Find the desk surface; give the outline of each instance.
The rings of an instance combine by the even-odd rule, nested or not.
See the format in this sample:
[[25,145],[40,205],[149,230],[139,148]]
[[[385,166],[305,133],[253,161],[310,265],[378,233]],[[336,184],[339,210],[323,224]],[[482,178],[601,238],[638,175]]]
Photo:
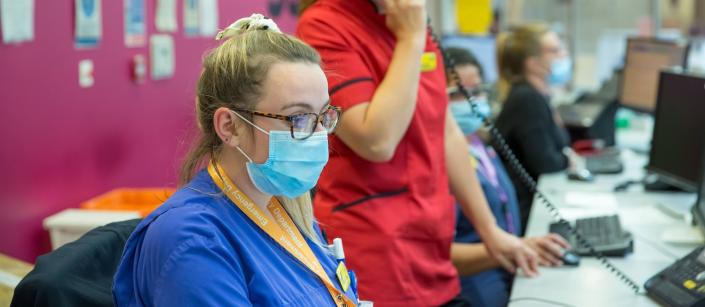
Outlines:
[[9,306],[14,291],[14,287],[19,280],[30,272],[33,267],[32,265],[16,259],[0,254],[0,306]]
[[[677,212],[685,212],[695,201],[695,195],[686,193],[657,193],[645,192],[640,186],[626,192],[612,193],[613,186],[628,179],[639,179],[643,177],[646,158],[628,151],[623,153],[625,172],[619,175],[598,175],[595,182],[589,183],[569,181],[563,173],[542,176],[539,181],[539,188],[562,212],[575,217],[582,216],[582,212],[592,212],[596,214],[608,210],[604,204],[595,204],[595,208],[579,207],[566,203],[566,195],[590,195],[598,199],[602,197],[613,198],[617,204],[613,209],[619,214],[623,227],[632,232],[634,239],[634,252],[623,258],[610,258],[611,262],[641,286],[650,277],[694,249],[699,244],[674,244],[665,242],[660,238],[665,231],[681,231],[686,232],[692,229],[685,220],[666,214],[658,207],[667,207]],[[528,278],[518,275],[515,279],[510,299],[510,307],[529,306],[659,306],[643,294],[637,295],[626,285],[594,258],[582,257],[579,267],[542,268],[538,277]],[[548,226],[553,220],[547,209],[539,202],[534,203],[527,228],[527,236],[545,235],[548,231]]]

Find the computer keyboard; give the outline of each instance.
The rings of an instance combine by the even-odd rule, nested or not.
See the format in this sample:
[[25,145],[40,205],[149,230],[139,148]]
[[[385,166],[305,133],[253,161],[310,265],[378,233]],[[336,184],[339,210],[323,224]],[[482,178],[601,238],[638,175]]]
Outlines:
[[619,154],[615,155],[610,153],[608,154],[600,154],[592,156],[585,157],[585,168],[589,170],[591,173],[598,174],[614,174],[621,173],[624,168]]
[[[611,215],[607,216],[603,216],[584,218],[576,220],[575,225],[576,230],[599,252],[606,256],[624,256],[633,251],[633,239],[630,233],[622,229],[618,215]],[[573,251],[582,256],[592,256],[589,247],[581,245],[570,230],[568,225],[564,223],[554,223],[550,225],[549,231],[560,235],[566,239],[573,247]]]

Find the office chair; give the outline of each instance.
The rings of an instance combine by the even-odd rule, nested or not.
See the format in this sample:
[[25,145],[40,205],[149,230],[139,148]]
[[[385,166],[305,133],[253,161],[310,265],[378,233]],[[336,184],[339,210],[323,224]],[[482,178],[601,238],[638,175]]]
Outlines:
[[113,277],[121,258],[124,246],[130,235],[141,220],[135,219],[126,221],[113,223],[92,230],[76,241],[67,244],[52,252],[38,257],[35,267],[18,285],[15,289],[11,307],[40,306],[113,306],[112,293]]

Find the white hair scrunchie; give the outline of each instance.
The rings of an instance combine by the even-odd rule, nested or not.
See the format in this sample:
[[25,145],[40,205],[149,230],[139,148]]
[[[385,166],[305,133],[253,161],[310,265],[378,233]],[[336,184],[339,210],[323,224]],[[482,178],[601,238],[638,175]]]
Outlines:
[[216,40],[226,39],[236,35],[236,34],[251,30],[268,30],[273,31],[277,33],[281,33],[281,32],[277,25],[273,20],[266,17],[261,14],[254,13],[249,17],[239,19],[226,28],[216,34]]

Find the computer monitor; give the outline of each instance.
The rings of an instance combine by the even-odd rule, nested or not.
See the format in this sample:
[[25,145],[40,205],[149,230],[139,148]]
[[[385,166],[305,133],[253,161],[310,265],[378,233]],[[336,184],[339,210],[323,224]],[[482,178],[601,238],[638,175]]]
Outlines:
[[701,177],[699,182],[698,195],[696,203],[692,208],[691,212],[692,212],[693,219],[703,235],[705,237],[705,158],[703,161],[704,166],[700,170]]
[[646,38],[629,38],[627,42],[627,48],[620,94],[619,100],[623,106],[635,110],[645,112],[653,112],[656,102],[656,97],[659,78],[659,71],[665,68],[674,67],[682,67],[686,64],[687,44],[682,42],[670,41]]
[[689,191],[694,191],[698,188],[698,184],[703,166],[703,159],[705,148],[705,76],[690,74],[674,71],[662,71],[660,75],[654,125],[648,170],[656,174],[665,182]]
[[457,47],[466,49],[472,52],[482,66],[484,74],[484,83],[495,83],[498,79],[498,73],[496,57],[496,41],[494,36],[473,36],[453,35],[444,37],[442,41],[444,47]]

